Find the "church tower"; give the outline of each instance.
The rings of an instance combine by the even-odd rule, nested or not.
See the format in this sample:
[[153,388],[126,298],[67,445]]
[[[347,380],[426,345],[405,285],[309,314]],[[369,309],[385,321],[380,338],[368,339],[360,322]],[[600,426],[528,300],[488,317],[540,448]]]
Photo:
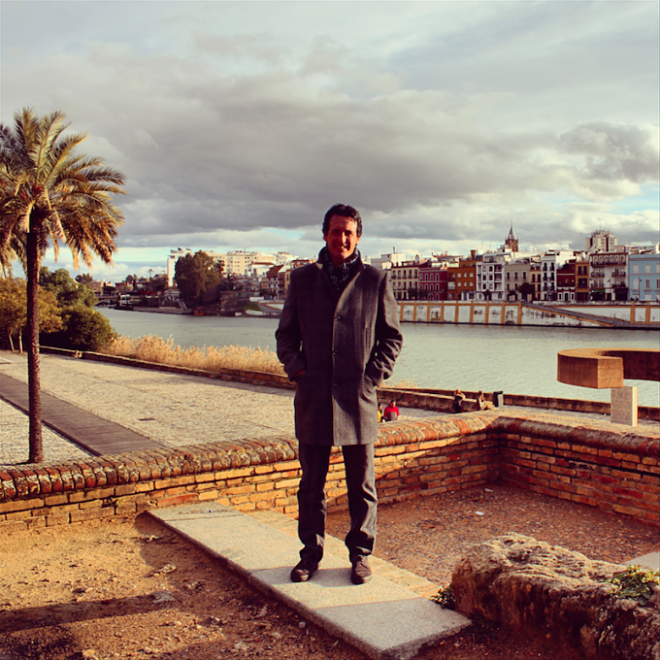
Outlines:
[[518,239],[513,230],[512,223],[510,230],[505,242],[504,246],[508,249],[515,253],[519,252],[519,243]]

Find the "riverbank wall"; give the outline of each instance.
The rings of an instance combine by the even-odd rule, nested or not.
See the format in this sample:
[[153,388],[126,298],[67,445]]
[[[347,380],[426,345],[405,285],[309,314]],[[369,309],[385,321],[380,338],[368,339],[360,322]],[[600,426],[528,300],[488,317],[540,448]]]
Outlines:
[[[648,302],[571,304],[546,302],[540,303],[528,303],[520,301],[497,302],[487,301],[410,301],[398,301],[401,322],[415,323],[437,323],[495,325],[590,328],[610,328],[644,330],[660,330],[660,304]],[[281,316],[283,301],[268,301],[259,304],[260,312],[252,312],[247,315]]]
[[533,303],[515,302],[459,301],[399,301],[400,317],[401,322],[532,326],[560,327],[611,328],[648,330],[660,330],[660,305],[655,303],[587,304]]
[[[539,493],[598,508],[609,513],[623,515],[660,527],[660,432],[656,425],[629,427],[547,412],[541,416],[505,407],[496,410],[455,415],[443,414],[422,420],[382,423],[376,448],[376,468],[379,499],[385,503],[487,485],[498,480]],[[54,463],[0,468],[0,530],[5,531],[135,515],[147,510],[195,502],[222,503],[244,511],[271,509],[295,516],[297,512],[296,492],[300,475],[296,441],[293,437],[225,442],[209,436],[203,443],[179,449],[168,448]],[[333,453],[327,484],[329,510],[347,508],[346,485],[340,450]],[[234,375],[262,385],[265,375],[246,372]]]
[[[611,328],[649,330],[660,330],[660,304],[651,302],[597,303],[582,304],[545,302],[541,303],[530,303],[519,301],[496,302],[488,301],[398,301],[401,321],[415,323],[437,323],[560,327]],[[279,301],[269,301],[260,305],[263,314],[280,315],[283,303]]]

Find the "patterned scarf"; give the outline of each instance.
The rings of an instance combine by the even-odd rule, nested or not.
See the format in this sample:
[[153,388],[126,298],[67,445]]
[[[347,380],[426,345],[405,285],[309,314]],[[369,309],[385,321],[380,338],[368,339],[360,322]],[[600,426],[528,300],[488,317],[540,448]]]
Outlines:
[[330,257],[329,252],[326,245],[319,253],[319,260],[333,287],[339,299],[344,289],[355,273],[361,263],[359,250],[356,249],[354,253],[347,262],[338,266],[334,266]]

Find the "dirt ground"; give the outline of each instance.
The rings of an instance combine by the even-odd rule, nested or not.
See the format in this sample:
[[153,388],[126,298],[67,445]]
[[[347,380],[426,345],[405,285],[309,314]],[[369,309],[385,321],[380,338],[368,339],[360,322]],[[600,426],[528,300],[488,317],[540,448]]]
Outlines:
[[[224,658],[366,660],[360,652],[299,617],[295,612],[261,594],[205,553],[144,515],[134,519],[44,529],[3,535],[0,544],[0,660],[152,659],[163,660],[214,660]],[[585,507],[499,485],[380,507],[377,556],[444,586],[449,583],[452,568],[466,545],[509,532],[517,532],[582,552],[590,558],[621,562],[657,548],[660,534],[658,529]],[[477,622],[461,634],[421,651],[418,660],[561,660],[557,653],[494,626]],[[349,517],[343,512],[329,517],[329,533],[343,538]]]

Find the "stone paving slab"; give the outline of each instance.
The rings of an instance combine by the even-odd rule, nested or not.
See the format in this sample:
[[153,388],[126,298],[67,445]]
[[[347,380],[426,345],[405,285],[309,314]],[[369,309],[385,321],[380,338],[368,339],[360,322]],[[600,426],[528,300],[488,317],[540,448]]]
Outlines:
[[[375,574],[388,579],[398,585],[407,588],[424,597],[431,597],[439,591],[440,586],[407,570],[399,568],[388,562],[373,556],[369,560]],[[297,520],[279,512],[267,510],[245,513],[249,516],[279,530],[296,539],[298,539]],[[344,557],[347,553],[347,549],[343,541],[330,535],[326,535],[325,542],[326,552],[337,557]]]
[[150,515],[220,559],[232,569],[243,575],[251,584],[284,602],[306,618],[353,645],[375,660],[410,660],[423,647],[457,633],[469,624],[469,620],[454,611],[448,610],[383,576],[373,561],[374,577],[368,584],[356,586],[350,583],[350,564],[347,560],[327,552],[318,571],[308,583],[292,583],[289,578],[292,566],[298,561],[299,541],[281,529],[287,525],[278,521],[279,529],[228,507],[206,503],[151,511]]

